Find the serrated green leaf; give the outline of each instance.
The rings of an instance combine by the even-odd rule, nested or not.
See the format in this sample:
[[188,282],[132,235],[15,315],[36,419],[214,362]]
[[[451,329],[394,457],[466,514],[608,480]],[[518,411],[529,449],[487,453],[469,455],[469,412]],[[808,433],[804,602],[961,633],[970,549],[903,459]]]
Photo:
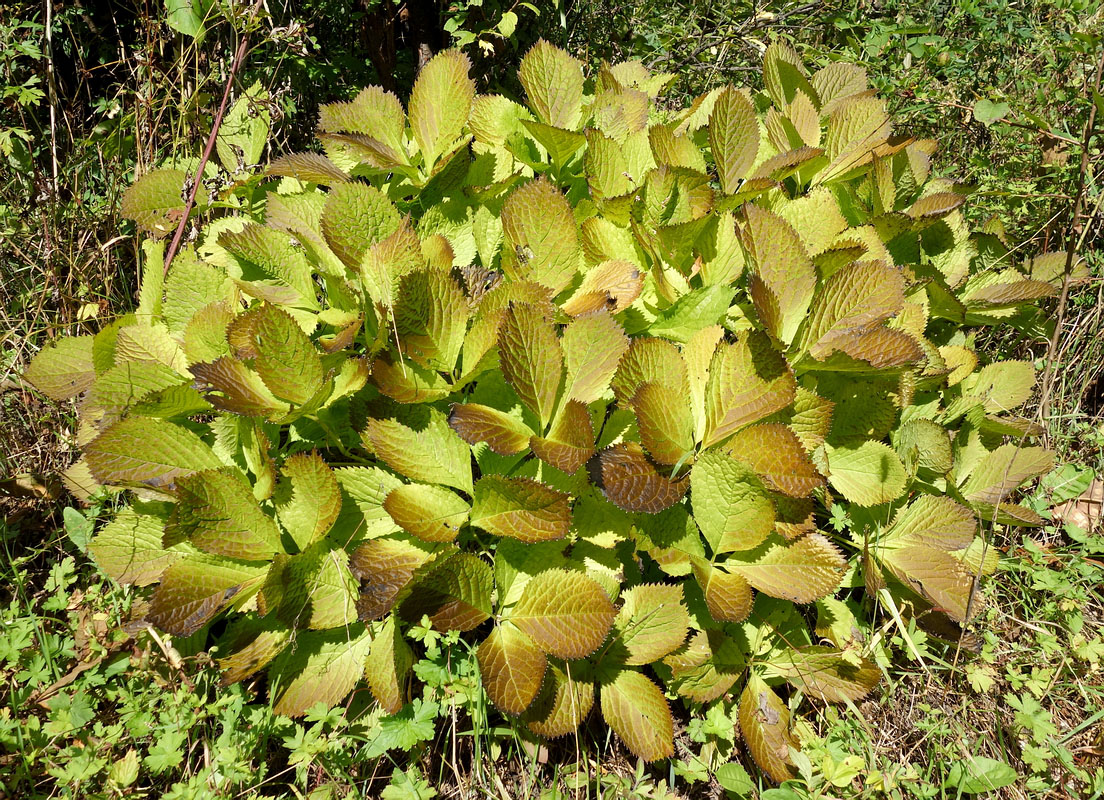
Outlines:
[[302,716],[312,707],[320,703],[329,708],[338,704],[353,690],[362,675],[372,642],[369,632],[360,624],[331,631],[299,633],[295,639],[294,646],[288,647],[273,662],[269,671],[276,685],[274,693],[274,713],[293,717]]
[[358,271],[369,249],[395,232],[400,227],[400,216],[387,197],[374,188],[362,183],[356,182],[333,187],[327,199],[321,222],[322,232],[328,245],[343,263],[352,270]]
[[623,604],[614,622],[613,631],[618,647],[624,648],[626,657],[622,661],[627,665],[644,665],[658,660],[680,647],[685,640],[690,624],[689,615],[683,603],[682,586],[655,584],[642,584],[629,589],[623,596]]
[[503,205],[501,215],[504,239],[501,264],[502,271],[511,281],[534,281],[550,288],[556,295],[568,286],[581,265],[578,231],[569,202],[551,182],[542,177],[525,184],[510,194]]
[[206,470],[181,477],[177,483],[177,501],[165,530],[166,543],[186,540],[205,552],[241,560],[267,560],[274,554],[283,551],[279,531],[274,520],[262,511],[243,475],[230,467],[217,470]]
[[104,484],[143,483],[156,487],[171,486],[177,477],[206,469],[216,469],[222,465],[208,446],[193,431],[160,419],[133,416],[115,423],[85,447],[85,456],[96,480]]
[[1053,453],[1041,447],[1022,447],[1014,443],[1002,445],[981,460],[961,486],[961,492],[966,499],[976,503],[995,504],[1008,499],[1011,492],[1025,483],[1050,471],[1053,467]]
[[745,207],[748,221],[747,238],[756,269],[749,285],[749,291],[760,318],[770,333],[780,341],[787,343],[792,341],[813,299],[816,282],[815,268],[799,237],[792,227],[780,217],[755,205]]
[[772,535],[757,549],[732,553],[722,564],[728,571],[741,575],[751,586],[767,595],[797,603],[809,603],[835,592],[843,576],[846,561],[840,551],[825,537],[818,533],[812,533],[791,542],[786,542],[776,535]]
[[381,708],[388,714],[397,714],[404,704],[405,690],[404,682],[414,660],[412,650],[405,640],[395,620],[395,616],[391,614],[374,637],[365,664],[365,680]]
[[572,131],[577,130],[581,119],[583,84],[582,64],[562,50],[541,39],[526,54],[520,63],[519,78],[532,108],[543,123]]
[[732,286],[716,284],[696,289],[683,296],[671,306],[660,313],[648,329],[651,334],[682,343],[686,343],[701,330],[723,322],[735,294],[735,290]]
[[566,663],[562,668],[553,663],[548,668],[542,691],[522,717],[534,733],[549,739],[564,736],[577,729],[590,712],[595,698],[595,687],[593,682],[572,674],[571,665]]
[[268,103],[268,92],[257,81],[237,99],[223,118],[216,137],[216,151],[220,162],[229,173],[234,174],[259,163],[268,137],[271,120]]
[[120,210],[123,216],[133,220],[144,230],[156,236],[165,236],[176,228],[185,210],[184,187],[190,176],[184,170],[170,169],[157,169],[145,174],[126,190],[121,201]]
[[449,426],[445,415],[433,408],[415,406],[408,418],[396,419],[369,419],[362,435],[381,459],[391,468],[410,479],[430,483],[440,483],[470,493],[472,489],[471,454],[469,447]]
[[695,519],[714,552],[721,553],[736,550],[749,550],[762,544],[774,529],[775,516],[773,504],[765,487],[752,470],[726,454],[718,451],[708,451],[699,457],[691,472],[691,500]]
[[383,507],[399,527],[411,534],[430,542],[447,542],[455,539],[461,526],[467,522],[470,509],[467,503],[455,493],[439,486],[420,484],[408,484],[394,488],[386,497]]
[[725,450],[734,458],[749,466],[772,489],[794,497],[805,497],[824,484],[824,479],[817,470],[797,435],[786,425],[775,423],[766,423],[745,428],[734,435],[725,446]]
[[467,56],[456,48],[437,53],[420,71],[412,91],[409,103],[410,125],[428,172],[439,156],[445,153],[460,136],[468,118],[475,92],[475,84],[468,75],[471,65]]
[[93,336],[62,337],[49,344],[37,353],[22,376],[38,390],[52,399],[62,401],[76,396],[92,386],[96,373],[93,361]]
[[562,407],[554,420],[547,437],[532,436],[529,441],[529,446],[535,455],[543,461],[569,475],[573,474],[594,455],[594,437],[593,423],[585,405],[577,400],[569,400]]
[[532,304],[510,306],[505,312],[499,335],[500,364],[504,377],[522,400],[539,417],[542,427],[546,426],[552,417],[563,376],[563,353],[553,323],[546,318],[544,310]]
[[629,341],[620,325],[608,313],[600,312],[575,319],[564,328],[561,345],[566,369],[566,380],[563,394],[565,398],[587,404],[597,401],[605,395],[622,356],[628,348]]
[[145,586],[157,581],[167,568],[186,555],[182,548],[165,549],[162,543],[165,521],[162,517],[138,513],[131,505],[121,509],[113,520],[99,530],[89,544],[88,552],[101,570],[118,583]]
[[907,475],[900,459],[892,449],[880,442],[868,441],[856,447],[845,447],[833,448],[827,452],[830,484],[848,500],[862,506],[868,507],[890,502],[898,498],[905,490]]
[[637,391],[632,401],[641,442],[652,458],[658,463],[668,465],[682,464],[694,450],[694,422],[690,406],[684,397],[668,387],[658,383],[645,383]]
[[771,656],[765,666],[764,675],[768,677],[782,677],[807,694],[827,702],[857,701],[868,695],[881,679],[882,674],[876,663],[859,656],[859,664],[853,663],[842,651],[822,646],[808,646],[800,648],[787,648]]
[[735,193],[755,162],[759,147],[759,124],[752,104],[745,94],[733,88],[729,87],[722,90],[715,98],[709,118],[709,135],[710,149],[717,166],[722,190],[729,195]]
[[494,475],[485,475],[475,485],[474,500],[471,512],[471,523],[497,536],[506,536],[530,543],[564,538],[568,533],[571,517],[570,496],[539,482],[523,478],[511,478]]
[[279,484],[276,491],[276,508],[279,521],[292,538],[301,552],[305,550],[324,536],[329,531],[340,512],[342,500],[339,485],[333,471],[316,451],[311,453],[300,453],[293,455],[286,460],[281,470],[287,479]]
[[708,447],[723,440],[740,428],[757,421],[788,406],[794,400],[796,389],[795,379],[784,357],[773,349],[765,336],[755,333],[744,333],[733,343],[719,346],[713,356],[709,371],[709,380],[706,392],[706,422],[703,446]]
[[689,485],[689,476],[674,479],[660,473],[654,464],[649,460],[641,447],[634,443],[624,443],[609,447],[597,453],[587,464],[592,483],[615,505],[624,510],[632,512],[658,513],[678,502],[685,494]]
[[621,359],[611,385],[619,404],[628,406],[641,386],[647,383],[659,384],[684,397],[688,390],[688,380],[687,366],[678,348],[671,341],[650,337],[637,337],[632,340],[629,348]]

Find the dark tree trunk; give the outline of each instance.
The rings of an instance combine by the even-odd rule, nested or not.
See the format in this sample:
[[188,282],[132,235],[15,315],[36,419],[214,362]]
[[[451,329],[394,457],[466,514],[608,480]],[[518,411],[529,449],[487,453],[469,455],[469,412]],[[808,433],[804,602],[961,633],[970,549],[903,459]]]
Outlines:
[[443,32],[441,27],[440,8],[438,0],[406,0],[403,8],[400,12],[400,18],[404,23],[406,44],[413,53],[416,73],[420,71],[436,52],[443,48]]
[[[386,90],[394,92],[398,89],[395,79],[396,59],[395,29],[398,22],[398,15],[391,0],[382,0],[376,3],[371,0],[357,0],[365,14],[361,21],[360,40],[361,45],[367,52],[369,58],[379,77],[380,85]],[[372,6],[376,7],[369,11]]]

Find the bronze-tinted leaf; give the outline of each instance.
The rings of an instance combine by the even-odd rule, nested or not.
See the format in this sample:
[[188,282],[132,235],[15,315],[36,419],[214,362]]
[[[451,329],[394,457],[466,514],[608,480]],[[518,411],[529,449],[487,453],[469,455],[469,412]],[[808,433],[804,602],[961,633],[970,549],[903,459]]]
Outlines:
[[843,652],[834,648],[822,646],[808,646],[799,648],[786,648],[776,655],[772,655],[767,665],[768,675],[785,677],[789,682],[809,695],[828,702],[857,701],[868,695],[881,679],[882,673],[877,664],[868,659],[860,657],[858,665],[844,657]]
[[173,635],[188,636],[196,632],[222,609],[232,602],[245,600],[259,589],[268,569],[266,563],[246,562],[220,557],[197,555],[176,562],[166,570],[150,602],[147,618],[152,624]]
[[841,552],[823,534],[813,533],[792,542],[786,542],[773,535],[759,548],[750,551],[733,553],[723,563],[728,571],[741,575],[752,586],[767,595],[797,603],[808,603],[832,593],[843,578],[846,562]]
[[597,311],[606,310],[613,314],[623,311],[639,297],[644,283],[644,275],[638,266],[631,261],[620,259],[610,259],[593,266],[585,273],[581,284],[568,301],[562,305],[562,309],[570,315],[576,317]]
[[775,781],[780,783],[793,777],[796,772],[789,753],[790,748],[801,749],[790,731],[790,713],[786,705],[770,687],[754,672],[749,675],[747,684],[741,695],[739,705],[739,726],[748,749],[758,766]]
[[695,559],[693,563],[694,574],[704,594],[707,607],[712,618],[719,622],[742,622],[747,619],[751,612],[753,600],[753,592],[747,581],[737,573],[730,573],[701,559]]
[[477,556],[469,553],[460,553],[443,562],[417,583],[409,597],[402,603],[401,614],[406,619],[415,621],[427,614],[435,629],[445,631],[452,630],[465,631],[472,630],[492,614],[493,573],[489,564]]
[[529,447],[529,441],[533,434],[531,430],[515,417],[493,408],[475,403],[452,404],[449,419],[449,425],[462,439],[472,445],[484,442],[495,453],[506,456],[521,453]]
[[616,613],[608,595],[596,581],[582,572],[559,569],[550,569],[539,573],[526,583],[520,599],[509,613],[508,619],[529,635],[542,650],[560,658],[573,659],[582,658],[594,652],[606,638]]
[[369,540],[360,545],[352,554],[350,560],[350,569],[360,583],[361,595],[356,605],[361,621],[382,618],[409,592],[409,586],[413,578],[428,571],[439,560],[456,552],[455,545],[432,545],[407,538],[388,537]]
[[756,266],[756,276],[769,292],[773,306],[753,296],[757,310],[773,336],[785,343],[791,342],[809,307],[816,284],[815,268],[796,231],[778,215],[752,204],[745,207],[748,221],[747,237]]
[[804,497],[825,483],[825,479],[817,470],[798,437],[789,427],[775,422],[750,426],[736,433],[725,446],[725,450],[735,458],[748,466],[773,489],[794,497]]
[[600,690],[602,715],[609,725],[636,756],[648,762],[670,757],[674,753],[673,738],[673,720],[668,703],[659,688],[641,673],[622,669],[613,680],[602,684]]
[[477,655],[483,687],[492,703],[505,713],[516,715],[521,713],[530,706],[540,689],[547,666],[547,658],[527,634],[508,622],[497,626],[477,650]]
[[568,474],[573,474],[594,455],[594,434],[592,421],[585,405],[577,400],[569,400],[563,406],[554,421],[547,437],[534,436],[529,439],[529,445],[535,455],[546,463]]
[[587,464],[592,481],[610,501],[624,510],[657,513],[678,502],[685,494],[689,485],[689,477],[673,479],[660,473],[639,445],[630,442],[611,446],[597,453]]
[[526,711],[523,718],[533,732],[546,738],[557,738],[575,731],[590,712],[595,698],[595,687],[593,682],[573,675],[570,663],[559,666],[555,662],[549,666],[543,688],[535,701]]

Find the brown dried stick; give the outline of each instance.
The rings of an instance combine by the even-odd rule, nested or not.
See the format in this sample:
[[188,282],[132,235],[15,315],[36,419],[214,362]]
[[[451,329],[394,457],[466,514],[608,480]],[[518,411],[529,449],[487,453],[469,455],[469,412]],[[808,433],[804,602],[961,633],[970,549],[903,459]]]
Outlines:
[[216,140],[229,100],[235,78],[247,51],[249,38],[249,25],[254,19],[264,0],[255,0],[232,63],[224,89],[224,93],[193,180],[188,199],[170,245],[166,253],[163,269],[166,275],[180,245],[190,212],[194,206],[198,189],[202,182],[202,176],[206,165],[214,148]]
[[[1063,281],[1057,311],[1055,326],[1048,345],[1039,409],[1039,417],[1044,423],[1048,417],[1053,384],[1055,361],[1059,340],[1065,319],[1072,271],[1078,246],[1077,225],[1082,212],[1089,165],[1089,150],[1090,140],[1095,128],[1097,106],[1095,101],[1091,107],[1084,131],[1078,181],[1070,218]],[[1099,93],[1104,72],[1104,53],[1102,53],[1097,65],[1094,82],[1094,91]]]

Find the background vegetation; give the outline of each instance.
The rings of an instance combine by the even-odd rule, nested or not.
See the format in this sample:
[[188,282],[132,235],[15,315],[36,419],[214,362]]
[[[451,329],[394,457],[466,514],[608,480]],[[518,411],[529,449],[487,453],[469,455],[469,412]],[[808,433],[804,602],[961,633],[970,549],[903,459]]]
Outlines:
[[[1101,312],[1099,135],[1084,136],[1092,110],[1104,102],[1092,89],[1101,49],[1102,11],[1091,0],[799,3],[699,2],[382,2],[378,0],[270,0],[254,17],[251,4],[204,0],[108,1],[60,4],[0,4],[0,396],[0,544],[3,548],[0,649],[0,783],[10,797],[435,796],[753,796],[762,788],[740,769],[710,778],[694,755],[701,745],[733,736],[730,720],[696,722],[670,767],[644,770],[606,738],[566,739],[550,748],[526,740],[491,713],[459,720],[444,704],[396,721],[362,713],[368,699],[296,722],[275,715],[247,684],[221,690],[207,656],[131,623],[143,598],[99,575],[83,552],[95,520],[110,508],[73,509],[52,475],[72,457],[74,410],[34,396],[17,376],[42,343],[62,333],[90,332],[135,304],[137,234],[118,214],[118,198],[133,179],[174,154],[200,151],[241,36],[251,42],[234,94],[260,80],[272,96],[276,154],[308,146],[321,103],[347,97],[364,84],[383,83],[405,96],[427,51],[456,43],[472,57],[481,90],[518,94],[513,78],[519,57],[541,35],[591,63],[632,58],[680,76],[668,94],[680,104],[715,85],[755,82],[762,50],[771,37],[786,37],[814,64],[842,58],[863,63],[903,129],[939,140],[936,169],[977,190],[967,211],[975,224],[999,218],[1025,256],[1061,248],[1074,236],[1094,278],[1073,292],[1063,313],[1049,308],[1033,335],[987,342],[993,354],[1034,358],[1045,376],[1038,405],[1051,441],[1067,461],[1029,501],[1040,512],[1087,497],[1043,530],[994,531],[994,542],[1007,557],[988,589],[990,605],[975,630],[977,654],[955,651],[889,619],[881,632],[897,656],[881,695],[857,708],[822,710],[808,734],[812,756],[800,779],[761,793],[768,799],[830,796],[950,797],[992,789],[1012,797],[1104,795],[1103,540],[1098,527],[1104,454]],[[446,697],[464,696],[475,684],[474,659],[463,643],[425,632],[429,656],[414,669]],[[1058,347],[1048,354],[1048,341],[1057,323]]]

